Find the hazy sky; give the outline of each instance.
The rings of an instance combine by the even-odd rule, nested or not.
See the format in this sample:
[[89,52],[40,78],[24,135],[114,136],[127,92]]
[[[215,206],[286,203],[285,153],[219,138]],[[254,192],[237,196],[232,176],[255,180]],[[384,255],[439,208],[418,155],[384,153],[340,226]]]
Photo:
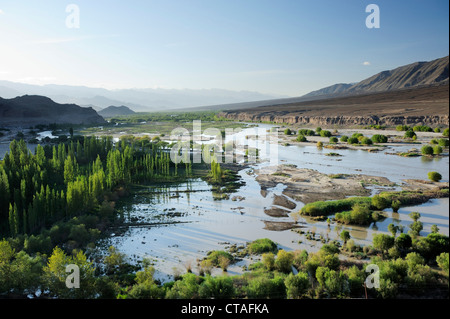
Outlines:
[[[245,90],[282,95],[297,96],[338,82],[357,82],[380,71],[417,61],[426,61],[449,55],[449,0],[368,0],[317,0],[313,1],[287,0],[165,0],[158,1],[138,0],[117,1],[111,0],[0,0],[0,79],[35,84],[64,84],[114,88],[149,87],[203,89],[217,88],[235,90]],[[366,28],[366,6],[373,3],[380,7],[380,29]],[[72,12],[66,13],[66,6],[76,4],[80,10],[79,28],[69,28],[65,22]]]

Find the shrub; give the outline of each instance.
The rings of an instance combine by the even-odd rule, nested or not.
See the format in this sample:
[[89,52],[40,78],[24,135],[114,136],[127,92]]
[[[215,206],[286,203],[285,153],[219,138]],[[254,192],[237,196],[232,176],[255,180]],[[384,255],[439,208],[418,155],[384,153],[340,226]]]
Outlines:
[[199,289],[203,279],[200,277],[192,273],[188,273],[183,275],[181,280],[175,281],[174,285],[168,291],[165,298],[172,299],[190,299],[199,298]]
[[251,254],[260,254],[270,252],[277,252],[278,249],[276,243],[275,243],[271,240],[267,238],[263,238],[265,239],[258,239],[249,244],[249,245],[248,249]]
[[441,131],[442,130],[438,127],[437,126],[434,130],[435,133],[440,133]]
[[448,275],[449,267],[449,253],[447,252],[443,253],[436,257],[436,261],[439,267],[444,270],[447,271],[447,275]]
[[307,138],[303,135],[298,135],[296,139],[297,142],[307,142]]
[[205,299],[230,299],[235,297],[236,291],[235,287],[234,287],[232,278],[223,276],[217,277],[207,276],[204,282],[202,282],[200,286],[199,291],[200,298]]
[[292,271],[293,255],[291,252],[287,252],[284,250],[279,250],[277,254],[277,256],[275,260],[275,268],[279,271],[285,273],[289,273]]
[[394,238],[391,236],[384,234],[375,234],[373,237],[373,242],[374,248],[375,248],[381,251],[383,254],[391,248],[394,244]]
[[299,212],[303,215],[316,216],[320,216],[329,215],[338,212],[346,211],[351,210],[354,205],[359,204],[371,204],[371,198],[367,197],[352,197],[347,199],[328,201],[320,201],[306,204]]
[[378,195],[374,195],[371,200],[371,206],[379,210],[383,210],[389,206],[388,200],[381,196],[377,194]]
[[284,134],[287,135],[292,135],[292,131],[288,128],[284,130]]
[[330,131],[326,130],[321,130],[320,132],[320,136],[322,137],[326,137],[328,138],[332,136],[332,133]]
[[363,284],[366,279],[367,275],[364,271],[359,269],[356,265],[354,265],[349,268],[345,270],[345,274],[347,275],[350,292],[352,296],[360,296],[363,292]]
[[233,256],[229,253],[225,251],[221,251],[216,250],[208,252],[207,256],[207,260],[211,260],[212,265],[221,267],[222,269],[226,270],[226,269],[229,264],[229,263],[233,261]]
[[337,143],[338,142],[338,138],[333,136],[334,137],[330,137],[330,143]]
[[375,143],[387,143],[388,139],[387,136],[379,134],[376,134],[372,136],[371,140]]
[[289,274],[284,281],[285,287],[286,285],[286,290],[287,298],[291,299],[295,299],[300,297],[304,295],[306,293],[310,286],[309,279],[307,274],[303,272],[299,272],[296,276],[292,273]]
[[423,237],[414,242],[414,249],[421,255],[428,260],[435,260],[437,256],[444,252],[448,252],[449,241],[449,237],[445,235],[437,233],[431,233],[424,237]]
[[270,271],[274,269],[275,263],[275,257],[273,253],[269,252],[270,253],[264,253],[262,256],[262,262],[266,269]]
[[272,279],[265,276],[258,276],[260,277],[253,278],[249,280],[248,285],[243,289],[247,292],[247,297],[251,299],[264,299],[269,298],[276,299],[281,299],[285,298],[286,294],[286,287],[284,281],[282,277],[278,276]]
[[412,239],[410,235],[402,233],[395,239],[395,245],[398,249],[403,250],[407,250],[412,247]]
[[410,130],[410,127],[406,125],[398,125],[396,128],[397,131],[406,131]]
[[436,155],[440,155],[443,151],[442,147],[438,145],[437,145],[433,147],[433,154]]
[[405,258],[408,264],[408,267],[411,269],[418,265],[423,265],[425,262],[424,258],[417,253],[415,252],[410,252],[412,253],[407,254]]
[[409,130],[405,132],[404,137],[405,139],[409,138],[413,138],[417,136],[415,132],[411,130]]
[[398,200],[394,200],[393,202],[392,200],[391,206],[393,210],[393,212],[397,213],[401,207],[401,202]]
[[431,181],[435,182],[439,182],[442,178],[442,175],[440,173],[433,171],[434,172],[430,172],[428,173],[428,177]]
[[348,140],[348,136],[345,135],[340,138],[341,142],[347,142]]
[[421,148],[421,153],[424,155],[433,155],[433,147],[429,146],[430,145],[426,145]]
[[442,139],[442,138],[438,140],[438,144],[443,147],[449,147],[449,140],[447,139]]
[[298,131],[298,135],[310,136],[314,136],[315,135],[315,131],[314,130],[306,129],[301,129]]
[[413,129],[414,132],[433,132],[432,128],[428,126],[420,125],[416,126],[414,126]]
[[430,142],[430,144],[434,145],[438,145],[439,143],[440,142],[436,139],[431,139]]
[[340,235],[340,237],[344,242],[345,243],[349,240],[351,236],[350,237],[350,233],[346,230],[343,230]]
[[445,128],[447,129],[444,129],[443,133],[442,133],[444,137],[449,137],[449,128]]
[[349,137],[347,141],[348,143],[349,144],[358,144],[359,142],[358,138],[356,137],[350,137],[350,139]]
[[318,140],[317,145],[318,148],[322,148],[323,146],[323,142],[319,141]]

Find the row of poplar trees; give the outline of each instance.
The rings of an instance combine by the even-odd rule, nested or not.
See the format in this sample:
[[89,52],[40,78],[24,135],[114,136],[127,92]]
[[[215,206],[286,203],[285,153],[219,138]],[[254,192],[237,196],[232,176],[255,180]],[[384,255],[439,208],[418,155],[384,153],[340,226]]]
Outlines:
[[139,144],[134,141],[124,141],[114,144],[111,137],[77,137],[76,141],[72,140],[66,143],[50,146],[37,146],[33,155],[23,140],[11,142],[9,151],[0,162],[0,238],[6,235],[15,236],[19,234],[30,234],[34,233],[58,220],[68,218],[88,212],[100,204],[106,191],[111,191],[119,185],[125,185],[129,183],[146,181],[170,175],[170,158],[169,153],[156,143]]

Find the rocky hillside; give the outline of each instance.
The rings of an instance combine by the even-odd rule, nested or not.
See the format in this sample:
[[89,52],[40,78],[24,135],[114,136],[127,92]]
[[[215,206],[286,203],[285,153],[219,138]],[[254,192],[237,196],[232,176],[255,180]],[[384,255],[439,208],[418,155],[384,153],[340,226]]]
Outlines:
[[0,98],[0,124],[9,126],[13,125],[22,126],[28,126],[40,124],[102,124],[107,122],[92,108],[83,108],[74,104],[59,104],[48,98],[43,96],[29,95],[19,97],[8,99]]
[[417,62],[396,68],[396,69],[384,71],[374,75],[356,84],[337,84],[309,93],[302,97],[315,97],[320,96],[333,97],[356,94],[362,94],[386,91],[390,91],[408,88],[444,84],[449,82],[449,56],[427,62]]
[[303,102],[252,108],[244,110],[232,110],[221,112],[220,116],[231,120],[263,122],[288,123],[314,127],[315,126],[350,126],[378,124],[392,126],[401,124],[414,125],[449,126],[449,84],[445,85],[423,87],[367,94],[317,100]]
[[126,115],[130,115],[135,113],[134,111],[129,108],[125,106],[110,106],[100,111],[97,113],[106,118],[109,117],[119,116]]

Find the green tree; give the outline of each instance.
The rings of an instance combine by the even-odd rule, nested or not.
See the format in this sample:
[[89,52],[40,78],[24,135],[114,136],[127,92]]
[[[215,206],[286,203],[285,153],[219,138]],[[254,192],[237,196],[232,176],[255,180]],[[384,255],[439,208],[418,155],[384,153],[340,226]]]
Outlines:
[[282,249],[278,251],[277,256],[275,260],[275,267],[278,271],[286,273],[290,273],[292,270],[292,265],[294,257],[292,253],[290,252],[286,252],[286,251]]
[[439,182],[442,178],[442,175],[440,173],[436,172],[432,171],[434,172],[430,172],[428,173],[428,177],[431,181],[435,182]]
[[287,298],[292,299],[296,299],[300,298],[304,295],[305,295],[310,286],[309,281],[308,275],[307,274],[303,272],[299,272],[299,273],[295,275],[292,273],[289,274],[284,281],[285,287],[286,285],[286,290]]
[[381,251],[383,255],[384,256],[387,251],[394,245],[394,238],[388,235],[384,234],[377,234],[373,236],[373,242],[374,248],[375,248]]
[[351,238],[350,234],[347,230],[343,230],[340,234],[340,237],[344,242],[345,245],[350,238]]
[[391,224],[388,225],[388,230],[392,235],[394,238],[394,240],[399,229],[398,226],[395,225],[391,223]]

